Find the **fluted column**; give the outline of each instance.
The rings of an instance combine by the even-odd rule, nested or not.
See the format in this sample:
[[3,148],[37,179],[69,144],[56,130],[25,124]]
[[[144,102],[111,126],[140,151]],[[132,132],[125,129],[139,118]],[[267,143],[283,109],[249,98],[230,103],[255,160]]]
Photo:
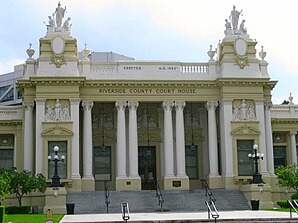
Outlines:
[[173,150],[173,135],[172,116],[172,107],[174,106],[174,102],[172,101],[164,101],[162,105],[164,110],[164,147],[165,161],[164,159],[165,167],[165,178],[170,177],[174,177],[174,166],[173,157],[174,159]]
[[273,176],[275,175],[274,170],[274,162],[273,145],[272,132],[271,119],[270,110],[271,102],[268,102],[264,104],[265,108],[265,127],[266,141],[267,163],[267,167],[269,175]]
[[135,101],[130,101],[132,102],[128,102],[129,114],[129,144],[128,142],[129,148],[129,178],[139,178],[138,171],[138,145],[137,126],[137,114],[136,112],[139,105],[139,103]]
[[292,164],[297,163],[297,152],[296,148],[297,150],[296,145],[296,136],[297,132],[296,131],[292,131],[290,132],[291,146],[291,160]]
[[35,174],[42,173],[43,173],[43,169],[44,159],[45,158],[43,153],[44,149],[43,139],[41,135],[42,133],[42,122],[44,121],[45,111],[45,100],[43,99],[37,99],[35,100],[36,104],[36,125],[35,129],[36,133],[35,154]]
[[218,159],[217,136],[216,117],[215,111],[217,106],[218,106],[218,102],[216,101],[209,101],[206,103],[206,107],[208,111],[208,133],[209,153],[209,176],[217,176],[219,175],[218,168]]
[[23,104],[25,108],[24,121],[24,169],[33,172],[33,156],[34,152],[33,137],[33,114],[34,102],[32,101],[28,102],[24,102]]
[[127,105],[127,101],[117,101],[115,105],[117,109],[117,139],[116,158],[116,178],[125,178],[127,177],[126,168],[126,138],[125,129],[126,131],[125,124],[125,109]]
[[83,123],[83,179],[94,179],[92,172],[92,126],[91,111],[93,106],[93,102],[91,101],[83,101],[82,104],[82,108],[83,106],[84,113],[83,118],[84,116]]
[[81,177],[79,171],[80,165],[79,146],[79,109],[80,99],[70,99],[71,109],[71,119],[73,123],[72,129],[73,133],[72,142],[72,158],[71,162],[72,166],[71,171],[72,169],[72,179],[80,179]]
[[186,177],[185,164],[185,140],[184,125],[184,121],[183,110],[186,104],[185,101],[175,101],[176,119],[176,161],[177,177]]

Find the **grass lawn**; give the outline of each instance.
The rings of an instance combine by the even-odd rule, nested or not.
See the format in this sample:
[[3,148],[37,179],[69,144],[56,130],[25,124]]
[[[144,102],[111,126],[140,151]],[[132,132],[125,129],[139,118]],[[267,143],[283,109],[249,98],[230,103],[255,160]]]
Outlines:
[[[47,215],[45,214],[9,214],[5,216],[5,222],[20,223],[45,223],[47,220]],[[53,217],[53,223],[59,223],[59,222],[63,217],[65,215],[59,214],[54,214]]]

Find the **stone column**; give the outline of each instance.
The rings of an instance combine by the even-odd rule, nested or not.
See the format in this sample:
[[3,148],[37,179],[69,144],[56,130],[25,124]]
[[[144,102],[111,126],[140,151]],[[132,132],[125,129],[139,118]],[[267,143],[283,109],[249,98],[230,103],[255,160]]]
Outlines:
[[217,145],[218,147],[217,136],[216,118],[216,114],[215,112],[217,105],[218,107],[218,102],[216,101],[209,101],[206,103],[206,107],[208,111],[208,132],[209,152],[209,177],[217,176],[219,175],[218,168],[218,150]]
[[174,106],[174,102],[172,101],[164,101],[162,105],[164,110],[164,147],[165,161],[164,159],[165,167],[165,178],[173,178],[174,176],[174,168],[173,141],[173,135],[172,116],[172,107]]
[[28,102],[24,102],[23,104],[25,108],[24,121],[24,126],[23,130],[24,134],[24,169],[29,171],[34,172],[33,167],[33,156],[34,152],[33,137],[33,114],[34,102],[32,101]]
[[186,176],[185,163],[185,138],[184,119],[183,110],[186,104],[185,101],[183,101],[177,100],[179,101],[175,101],[176,119],[176,174],[177,180],[181,181],[181,187],[180,187],[176,189],[188,190],[189,188],[189,179],[187,175]]
[[291,146],[291,160],[292,164],[297,163],[297,153],[296,142],[296,138],[297,132],[296,131],[292,131],[290,132]]
[[123,180],[127,178],[126,165],[126,137],[125,116],[125,109],[127,105],[127,101],[116,101],[115,105],[117,109],[117,138],[116,159],[116,190],[120,190],[126,187],[124,183]]
[[266,139],[265,120],[265,114],[264,105],[264,101],[262,100],[255,100],[256,108],[256,115],[257,119],[259,122],[259,128],[260,132],[259,139],[259,153],[263,153],[265,158],[260,163],[260,173],[265,176],[267,175],[268,176],[269,174],[267,168],[267,158]]
[[73,181],[73,185],[72,186],[69,190],[74,191],[81,191],[81,177],[79,172],[80,170],[80,163],[79,142],[79,113],[80,99],[70,99],[71,109],[71,119],[73,123],[72,128],[73,134],[72,138],[71,153],[72,157],[71,162],[71,171],[72,169],[71,177]]
[[176,157],[177,157],[176,161],[177,177],[186,177],[185,166],[185,140],[184,125],[184,121],[183,110],[186,104],[185,101],[175,101],[176,119]]
[[129,176],[131,183],[129,189],[134,190],[140,190],[141,188],[141,179],[138,173],[138,144],[137,123],[137,109],[139,105],[140,104],[136,101],[130,101],[129,103],[128,101],[129,115],[129,136],[128,140],[129,156]]
[[36,105],[36,137],[35,150],[35,174],[41,173],[45,174],[43,171],[44,166],[44,161],[46,158],[43,153],[44,149],[43,139],[41,135],[42,133],[42,122],[44,121],[45,113],[45,100],[43,99],[35,99]]
[[92,151],[93,147],[92,146],[92,118],[91,111],[93,106],[93,102],[91,101],[84,101],[83,100],[82,105],[84,111],[83,120],[83,170],[82,187],[82,191],[94,191],[94,186],[95,186],[94,182],[94,178],[92,172],[92,162],[93,164],[92,158],[93,160]]
[[267,160],[267,165],[268,171],[270,176],[275,176],[274,169],[274,164],[273,145],[272,132],[271,121],[271,117],[270,112],[271,102],[269,102],[264,104],[265,108],[265,125],[266,143],[266,150],[267,154],[266,158]]
[[138,171],[138,145],[137,126],[137,115],[136,113],[139,103],[135,101],[130,101],[132,102],[128,102],[129,114],[129,144],[128,142],[129,148],[129,178],[139,178]]

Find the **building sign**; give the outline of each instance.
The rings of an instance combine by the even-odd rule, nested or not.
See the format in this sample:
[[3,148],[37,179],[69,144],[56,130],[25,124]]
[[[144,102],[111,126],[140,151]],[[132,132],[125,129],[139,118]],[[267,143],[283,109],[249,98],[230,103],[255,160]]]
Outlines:
[[135,95],[152,94],[156,95],[156,94],[160,95],[164,95],[183,94],[196,94],[198,93],[197,89],[191,88],[182,88],[178,89],[172,88],[158,88],[154,89],[150,88],[100,88],[99,90],[99,94],[118,94],[116,95],[123,94],[131,94]]

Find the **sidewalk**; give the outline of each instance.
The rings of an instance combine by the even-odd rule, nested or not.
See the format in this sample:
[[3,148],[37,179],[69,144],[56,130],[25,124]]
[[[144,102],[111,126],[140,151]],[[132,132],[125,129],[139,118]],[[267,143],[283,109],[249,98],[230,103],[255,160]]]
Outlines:
[[[129,222],[155,221],[160,221],[183,220],[208,220],[208,216],[207,212],[200,212],[182,213],[174,212],[176,213],[164,212],[159,213],[131,213]],[[286,212],[262,211],[225,211],[219,212],[219,216],[218,220],[227,219],[233,220],[241,223],[241,219],[253,219],[257,220],[266,219],[277,219],[275,220],[284,219],[290,219],[290,213]],[[80,215],[65,215],[59,223],[83,223],[87,222],[91,223],[104,222],[123,222],[121,214],[82,214]],[[295,218],[298,223],[298,215],[295,213],[293,213],[293,221]]]

